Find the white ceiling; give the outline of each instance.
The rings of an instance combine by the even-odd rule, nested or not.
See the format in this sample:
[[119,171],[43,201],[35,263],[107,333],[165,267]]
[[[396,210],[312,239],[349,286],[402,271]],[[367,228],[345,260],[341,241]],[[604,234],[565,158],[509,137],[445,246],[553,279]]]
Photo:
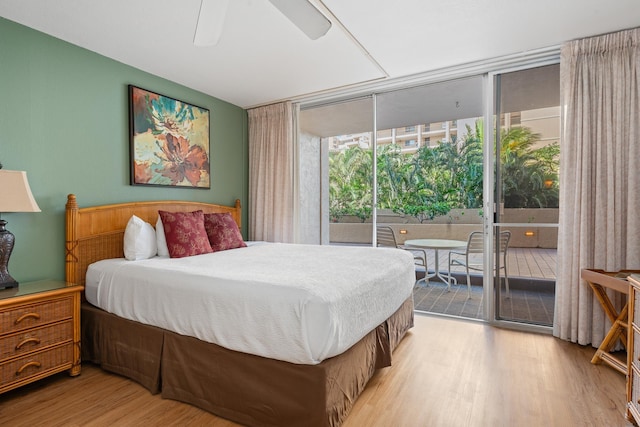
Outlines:
[[30,27],[113,59],[245,108],[378,80],[391,79],[557,45],[572,39],[640,26],[640,5],[638,0],[393,0],[311,0],[334,24],[325,37],[311,41],[267,0],[231,0],[219,45],[212,47],[194,47],[193,38],[201,0],[0,0],[0,16]]

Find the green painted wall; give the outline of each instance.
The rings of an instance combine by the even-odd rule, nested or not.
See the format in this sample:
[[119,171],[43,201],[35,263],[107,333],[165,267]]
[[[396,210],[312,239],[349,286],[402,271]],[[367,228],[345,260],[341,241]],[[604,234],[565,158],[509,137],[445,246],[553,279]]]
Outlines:
[[[243,207],[243,233],[246,237],[248,180],[247,118],[246,111],[239,107],[123,64],[4,19],[0,17],[0,161],[6,170],[26,170],[33,193],[41,209],[42,213],[7,213],[1,214],[16,237],[16,243],[9,265],[10,274],[20,282],[49,278],[64,279],[64,210],[67,194],[75,193],[80,207],[126,201],[166,199],[192,200],[231,205],[239,197]],[[129,186],[128,84],[137,86],[209,109],[211,120],[210,124],[211,190],[155,187]]]

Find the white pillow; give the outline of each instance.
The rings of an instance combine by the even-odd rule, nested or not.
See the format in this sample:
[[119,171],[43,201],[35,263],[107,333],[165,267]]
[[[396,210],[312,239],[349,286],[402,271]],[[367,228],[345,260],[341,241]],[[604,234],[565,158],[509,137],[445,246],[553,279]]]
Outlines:
[[165,257],[170,257],[167,244],[163,226],[162,221],[159,215],[157,220],[155,233],[156,233],[157,248],[158,256]]
[[127,260],[139,260],[151,258],[157,254],[156,234],[154,229],[151,225],[135,215],[133,215],[128,222],[124,234],[124,255]]

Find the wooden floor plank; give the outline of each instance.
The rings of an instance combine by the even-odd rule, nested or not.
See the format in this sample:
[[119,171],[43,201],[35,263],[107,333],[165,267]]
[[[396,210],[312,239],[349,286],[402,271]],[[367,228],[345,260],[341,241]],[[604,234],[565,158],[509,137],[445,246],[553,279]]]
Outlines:
[[[592,426],[629,427],[633,425],[625,419],[625,377],[606,365],[592,365],[590,361],[595,349],[565,342],[547,335],[500,329],[479,322],[459,320],[441,317],[416,315],[416,325],[396,350],[392,367],[378,371],[357,401],[344,427],[367,427],[534,426]],[[93,365],[83,364],[82,375],[72,378],[64,374],[0,395],[0,425],[4,427],[65,426],[198,426],[231,427],[236,425],[192,406],[153,395],[134,382],[105,372]]]

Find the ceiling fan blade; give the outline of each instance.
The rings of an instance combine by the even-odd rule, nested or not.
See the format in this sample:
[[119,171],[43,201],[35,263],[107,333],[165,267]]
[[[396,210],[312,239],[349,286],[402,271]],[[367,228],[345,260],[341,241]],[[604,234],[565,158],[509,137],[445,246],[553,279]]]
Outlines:
[[272,4],[311,39],[315,40],[326,34],[331,27],[331,22],[311,3],[307,0],[269,0]]
[[194,38],[194,45],[199,47],[210,46],[215,46],[219,41],[224,25],[226,14],[228,7],[229,0],[201,0],[201,4],[195,33]]

